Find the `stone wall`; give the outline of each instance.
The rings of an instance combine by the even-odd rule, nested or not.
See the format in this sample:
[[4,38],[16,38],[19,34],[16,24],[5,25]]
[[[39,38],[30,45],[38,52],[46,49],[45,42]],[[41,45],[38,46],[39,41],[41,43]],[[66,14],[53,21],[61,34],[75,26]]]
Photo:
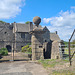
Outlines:
[[42,34],[32,34],[32,60],[37,60],[41,58],[42,55],[43,57],[43,39]]
[[21,51],[21,48],[29,43],[31,43],[31,35],[28,33],[23,33],[25,34],[25,38],[21,38],[21,31],[20,33],[16,33],[16,49],[17,51]]
[[44,27],[44,29],[42,30],[46,31],[43,35],[44,42],[50,42],[50,31],[46,28],[48,27]]
[[60,58],[59,47],[59,42],[57,41],[53,41],[52,44],[51,55],[51,59],[59,59]]
[[[5,24],[0,23],[0,26],[3,26],[0,28],[1,30],[0,31],[0,49],[3,48],[4,48],[8,45],[12,46],[12,44],[11,44],[13,40],[13,34],[12,29],[13,31],[13,26],[8,23],[3,23]],[[2,28],[3,29],[1,29],[1,28]]]
[[4,48],[4,42],[2,41],[0,41],[0,49],[3,48]]

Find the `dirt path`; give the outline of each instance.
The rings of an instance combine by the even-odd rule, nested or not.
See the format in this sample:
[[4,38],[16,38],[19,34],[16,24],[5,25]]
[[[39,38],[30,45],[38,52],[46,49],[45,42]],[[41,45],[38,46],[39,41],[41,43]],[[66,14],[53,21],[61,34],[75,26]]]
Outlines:
[[48,75],[45,69],[39,64],[32,62],[19,61],[17,62],[10,62],[4,63],[0,63],[0,75]]

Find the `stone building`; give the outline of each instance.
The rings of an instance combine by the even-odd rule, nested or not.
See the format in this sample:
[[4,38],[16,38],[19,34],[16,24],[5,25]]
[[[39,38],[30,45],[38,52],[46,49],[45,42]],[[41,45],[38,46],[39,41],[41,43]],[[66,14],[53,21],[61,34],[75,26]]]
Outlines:
[[[15,23],[15,22],[10,24],[8,23],[1,23],[0,21],[0,49],[3,48],[7,47],[5,48],[7,48],[9,52],[13,49],[16,51],[21,51],[21,48],[26,45],[26,44],[31,43],[32,35],[30,32],[34,30],[36,30],[37,26],[37,25],[33,25],[33,24],[31,21],[29,24]],[[45,31],[46,32],[41,35],[43,36],[38,38],[40,38],[39,41],[41,38],[42,41],[43,43],[42,42],[43,48],[43,52],[44,58],[52,58],[50,57],[55,58],[53,59],[57,58],[55,56],[53,57],[54,53],[53,55],[52,52],[53,54],[55,50],[57,53],[58,50],[58,55],[56,52],[56,56],[60,56],[59,55],[58,47],[56,51],[55,49],[54,51],[54,46],[57,44],[54,45],[55,40],[56,41],[60,41],[60,39],[58,35],[57,36],[57,32],[55,33],[50,33],[50,32],[46,26],[44,27],[43,27],[40,25],[38,25],[38,30],[39,28],[43,30],[41,31]],[[40,49],[42,46],[39,46]],[[41,37],[42,38],[44,39],[42,40]],[[58,46],[59,48],[59,43]]]
[[60,50],[59,47],[60,43],[61,44],[60,40],[61,41],[57,33],[57,31],[54,32],[56,33],[50,33],[50,38],[52,43],[50,44],[52,45],[51,52],[51,59],[57,59],[61,58],[60,55],[61,54],[59,50]]

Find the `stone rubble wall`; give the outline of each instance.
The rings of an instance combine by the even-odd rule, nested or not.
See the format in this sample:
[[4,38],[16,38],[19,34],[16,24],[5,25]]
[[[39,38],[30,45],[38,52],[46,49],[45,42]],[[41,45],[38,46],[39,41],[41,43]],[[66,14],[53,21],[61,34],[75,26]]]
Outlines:
[[51,55],[51,59],[59,59],[60,58],[59,47],[59,42],[57,41],[53,41],[52,44]]

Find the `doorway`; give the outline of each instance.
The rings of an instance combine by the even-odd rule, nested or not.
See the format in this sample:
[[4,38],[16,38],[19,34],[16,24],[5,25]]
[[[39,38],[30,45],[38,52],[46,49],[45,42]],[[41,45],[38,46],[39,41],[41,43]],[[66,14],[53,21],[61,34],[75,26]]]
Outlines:
[[43,52],[44,59],[51,59],[51,46],[52,46],[51,42],[48,42],[46,45],[46,50],[44,47]]
[[12,46],[8,45],[6,47],[9,53],[10,51],[11,53],[11,47]]

